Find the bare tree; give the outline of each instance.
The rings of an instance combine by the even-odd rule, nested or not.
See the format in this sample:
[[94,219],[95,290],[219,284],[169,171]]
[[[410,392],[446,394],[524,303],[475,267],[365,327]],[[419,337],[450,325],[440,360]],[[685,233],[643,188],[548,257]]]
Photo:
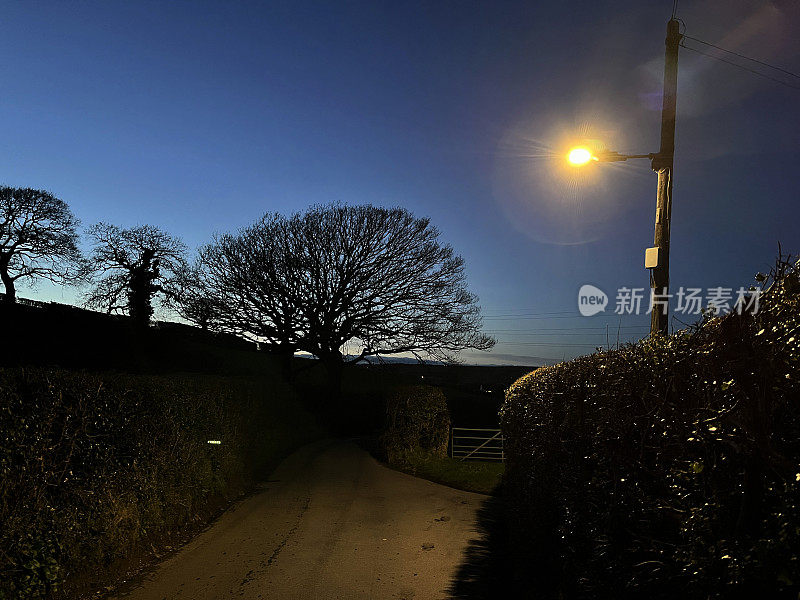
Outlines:
[[43,279],[59,283],[72,283],[80,280],[85,273],[85,265],[78,247],[77,228],[79,224],[66,203],[48,192],[29,188],[17,188],[2,186],[0,190],[0,279],[4,283],[6,301],[16,302],[16,281]]
[[287,220],[279,214],[268,214],[250,227],[242,229],[237,233],[221,235],[200,251],[201,275],[198,279],[207,298],[213,298],[217,308],[215,327],[258,342],[283,358],[284,372],[289,376],[291,358],[300,345],[304,328],[299,305],[302,301],[302,290],[298,280],[300,276],[293,253],[300,241],[291,238]]
[[156,297],[169,297],[175,294],[175,281],[186,268],[186,247],[182,241],[153,226],[143,225],[125,229],[105,223],[98,223],[90,228],[89,233],[94,245],[90,261],[92,270],[97,280],[95,287],[87,299],[87,304],[111,312],[127,312],[139,325],[147,325],[153,313],[153,302]]
[[218,301],[212,294],[208,285],[205,280],[206,273],[197,263],[191,264],[187,263],[174,279],[174,292],[166,298],[166,305],[183,318],[195,324],[205,331],[218,327],[222,311]]
[[[343,364],[371,356],[411,353],[418,357],[454,362],[460,350],[471,348],[489,350],[495,341],[481,332],[481,319],[476,297],[467,290],[463,259],[439,240],[439,232],[427,218],[417,218],[402,208],[385,209],[367,205],[354,207],[336,205],[315,207],[287,218],[273,213],[235,234],[222,235],[200,252],[212,291],[224,307],[225,327],[291,350],[304,350],[320,358],[328,371],[334,388],[339,388]],[[346,345],[354,350],[354,356],[346,357],[341,350]]]

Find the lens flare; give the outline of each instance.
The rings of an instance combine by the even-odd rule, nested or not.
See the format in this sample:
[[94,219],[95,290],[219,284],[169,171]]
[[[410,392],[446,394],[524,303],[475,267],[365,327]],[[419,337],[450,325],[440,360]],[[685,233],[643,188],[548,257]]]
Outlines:
[[593,158],[592,152],[587,147],[577,147],[571,149],[567,155],[567,159],[570,164],[576,166],[582,166],[588,164]]
[[[626,149],[630,144],[619,136],[617,126],[594,114],[565,121],[555,112],[512,123],[499,141],[493,161],[492,195],[511,228],[541,243],[561,246],[586,244],[608,236],[617,226],[633,204],[630,198],[643,196],[650,191],[651,173],[648,164],[636,169],[637,163],[607,163],[601,168],[592,168],[595,162],[592,158],[583,166],[575,165],[568,160],[570,150],[582,148],[593,157],[600,155],[609,147]],[[604,123],[602,129],[591,123]]]

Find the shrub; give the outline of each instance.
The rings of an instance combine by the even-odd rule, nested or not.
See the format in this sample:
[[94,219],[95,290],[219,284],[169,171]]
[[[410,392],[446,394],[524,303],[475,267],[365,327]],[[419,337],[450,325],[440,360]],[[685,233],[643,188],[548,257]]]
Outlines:
[[[283,453],[315,434],[314,422],[294,401],[288,390],[273,383],[252,380],[195,376],[173,377],[102,375],[39,368],[35,369],[0,369],[0,524],[0,598],[50,598],[76,574],[102,570],[138,550],[154,548],[165,538],[188,524],[209,518],[209,511],[242,493],[250,482]],[[208,445],[210,438],[222,441],[221,445]]]
[[450,426],[450,420],[446,399],[441,389],[431,386],[416,385],[398,387],[386,397],[386,428],[379,441],[389,463],[403,463],[407,454],[419,450],[434,456],[446,456]]
[[797,272],[789,262],[779,261],[758,313],[706,318],[694,328],[537,370],[516,382],[509,390],[501,414],[507,454],[506,484],[520,550],[531,567],[538,566],[551,592],[568,598],[671,597],[701,598],[746,597],[797,597],[800,586],[800,299]]

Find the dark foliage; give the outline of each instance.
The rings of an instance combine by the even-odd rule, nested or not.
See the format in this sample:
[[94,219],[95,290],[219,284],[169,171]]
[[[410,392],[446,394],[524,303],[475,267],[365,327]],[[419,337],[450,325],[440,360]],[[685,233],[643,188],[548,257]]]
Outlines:
[[504,390],[520,377],[530,372],[531,367],[504,366],[484,366],[453,364],[396,364],[388,363],[362,364],[356,368],[350,370],[350,377],[345,377],[345,393],[349,382],[356,378],[371,383],[370,393],[374,396],[381,389],[380,397],[385,396],[385,390],[389,390],[398,385],[412,385],[423,384],[440,388],[446,397],[453,426],[482,428],[499,426],[498,414],[504,399]]
[[405,454],[418,450],[436,456],[446,456],[450,427],[450,419],[446,398],[439,388],[421,385],[399,387],[388,394],[386,401],[386,426],[379,442],[383,453],[389,463],[403,463]]
[[[0,369],[0,577],[0,599],[52,598],[64,583],[77,575],[92,573],[102,582],[102,570],[137,551],[156,549],[166,536],[208,517],[207,508],[238,496],[255,477],[261,476],[287,451],[316,434],[312,419],[295,403],[290,392],[273,381],[224,378],[99,375],[42,369]],[[208,445],[210,438],[222,441],[221,445]]]
[[693,329],[540,369],[519,380],[509,389],[502,414],[508,460],[506,478],[520,560],[529,566],[545,591],[568,598],[664,598],[797,597],[800,586],[800,289],[797,270],[789,261],[779,261],[757,315],[731,313],[723,317],[709,317]]

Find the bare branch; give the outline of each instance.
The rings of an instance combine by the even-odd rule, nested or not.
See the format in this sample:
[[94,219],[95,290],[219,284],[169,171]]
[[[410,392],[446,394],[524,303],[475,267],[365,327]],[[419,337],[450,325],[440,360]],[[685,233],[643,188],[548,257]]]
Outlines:
[[89,234],[93,241],[93,250],[90,260],[91,268],[96,284],[86,301],[87,305],[113,312],[126,312],[144,325],[148,322],[153,312],[152,303],[156,297],[164,298],[167,303],[180,292],[178,282],[188,269],[185,257],[186,247],[182,241],[150,225],[143,225],[125,229],[105,223],[99,223],[89,228]]
[[459,351],[469,348],[488,350],[495,341],[480,332],[482,324],[476,297],[467,290],[463,259],[439,241],[439,231],[426,219],[420,219],[401,208],[387,209],[370,206],[349,207],[336,205],[314,207],[305,213],[286,217],[270,213],[253,225],[234,234],[221,235],[200,251],[205,295],[218,301],[219,327],[282,347],[307,351],[324,360],[343,362],[341,347],[348,343],[358,348],[359,358],[409,352],[444,361],[455,361]]
[[86,276],[86,264],[78,247],[77,228],[79,224],[66,203],[48,192],[29,188],[16,188],[1,186],[0,191],[0,278],[5,286],[6,298],[15,302],[15,281],[22,279],[34,280],[43,278],[54,282],[68,284],[80,282]]

